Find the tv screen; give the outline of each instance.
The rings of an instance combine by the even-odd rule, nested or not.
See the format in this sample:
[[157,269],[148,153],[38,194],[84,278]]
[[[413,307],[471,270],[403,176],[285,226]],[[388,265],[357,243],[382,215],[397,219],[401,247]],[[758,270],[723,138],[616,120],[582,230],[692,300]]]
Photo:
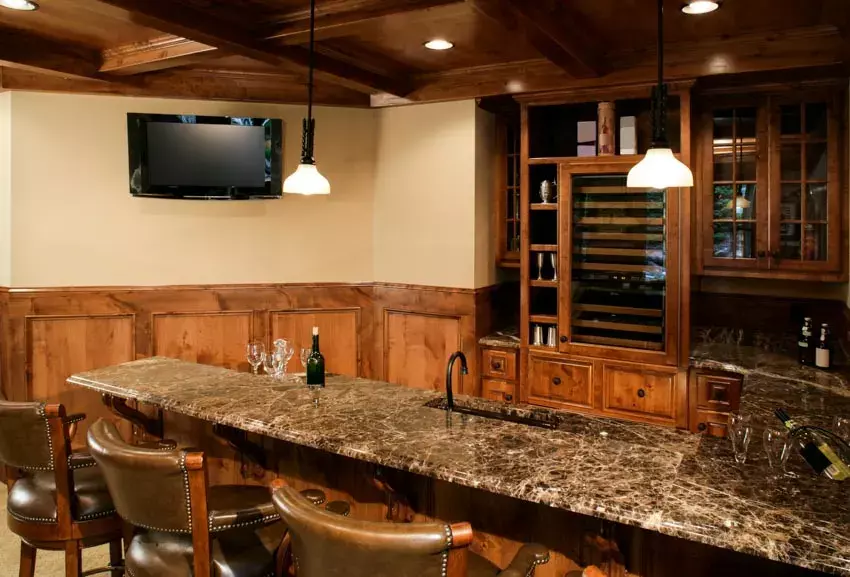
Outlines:
[[128,115],[128,139],[130,162],[130,187],[132,195],[181,198],[236,199],[261,198],[276,198],[281,195],[282,179],[282,123],[279,119],[182,115],[132,114]]

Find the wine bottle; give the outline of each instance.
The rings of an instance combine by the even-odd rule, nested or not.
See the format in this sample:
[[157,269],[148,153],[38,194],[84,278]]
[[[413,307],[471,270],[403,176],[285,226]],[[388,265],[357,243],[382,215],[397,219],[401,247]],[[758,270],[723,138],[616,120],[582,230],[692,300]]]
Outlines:
[[307,361],[306,374],[308,386],[325,387],[325,373],[324,358],[319,349],[319,334],[318,327],[313,327],[312,332],[312,350]]
[[799,362],[804,365],[809,365],[813,364],[813,328],[812,318],[808,317],[805,317],[798,341],[798,346]]
[[801,455],[817,474],[822,474],[833,480],[842,480],[850,478],[850,468],[841,459],[823,438],[820,434],[813,430],[805,429],[794,432],[800,426],[794,421],[781,409],[777,409],[774,414],[782,421],[784,425],[793,435],[792,440],[796,445]]
[[815,366],[821,369],[827,370],[832,367],[832,359],[830,337],[830,333],[828,324],[824,323],[821,326],[820,336],[815,353]]

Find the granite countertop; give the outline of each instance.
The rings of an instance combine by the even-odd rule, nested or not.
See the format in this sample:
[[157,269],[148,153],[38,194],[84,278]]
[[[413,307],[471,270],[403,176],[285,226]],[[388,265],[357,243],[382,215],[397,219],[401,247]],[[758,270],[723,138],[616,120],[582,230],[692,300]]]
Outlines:
[[[758,439],[754,439],[746,465],[735,464],[728,441],[655,426],[460,397],[458,403],[557,420],[557,431],[423,407],[441,394],[358,378],[329,377],[327,388],[315,394],[299,383],[281,383],[264,377],[162,358],[152,358],[74,375],[68,382],[111,395],[157,405],[165,409],[287,441],[508,496],[813,569],[850,576],[850,485],[814,477],[801,468],[799,477],[771,480]],[[827,387],[750,373],[745,388],[746,410],[768,412],[778,403],[798,402],[805,394],[820,418],[850,411],[850,396],[837,395]]]
[[521,344],[518,329],[516,328],[508,328],[496,332],[479,339],[479,344],[483,346],[506,348],[514,348],[519,349]]

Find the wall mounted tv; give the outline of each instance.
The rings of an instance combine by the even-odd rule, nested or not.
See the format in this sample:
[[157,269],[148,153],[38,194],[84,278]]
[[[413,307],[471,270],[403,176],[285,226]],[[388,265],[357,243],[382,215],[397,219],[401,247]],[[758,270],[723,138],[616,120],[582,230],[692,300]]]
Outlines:
[[128,135],[130,190],[132,195],[169,198],[233,200],[280,197],[282,192],[282,123],[281,119],[184,115],[166,115],[129,113],[127,117]]

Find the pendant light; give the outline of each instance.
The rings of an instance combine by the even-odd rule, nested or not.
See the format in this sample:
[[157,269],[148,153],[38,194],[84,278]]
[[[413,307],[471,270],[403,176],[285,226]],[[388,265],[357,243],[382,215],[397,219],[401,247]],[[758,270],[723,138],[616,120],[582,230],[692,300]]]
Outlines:
[[667,88],[663,80],[663,0],[657,0],[658,8],[657,16],[658,20],[658,85],[652,89],[652,118],[653,140],[644,158],[630,170],[627,180],[627,187],[660,189],[693,186],[693,175],[690,169],[675,157],[667,139],[666,131],[667,113],[666,115]]
[[315,121],[312,117],[314,65],[315,8],[315,0],[311,0],[310,9],[309,62],[308,89],[308,111],[307,118],[303,120],[302,135],[302,150],[301,161],[295,172],[288,177],[283,184],[283,192],[289,194],[312,195],[325,195],[330,194],[330,185],[327,179],[320,174],[315,164],[313,153]]

